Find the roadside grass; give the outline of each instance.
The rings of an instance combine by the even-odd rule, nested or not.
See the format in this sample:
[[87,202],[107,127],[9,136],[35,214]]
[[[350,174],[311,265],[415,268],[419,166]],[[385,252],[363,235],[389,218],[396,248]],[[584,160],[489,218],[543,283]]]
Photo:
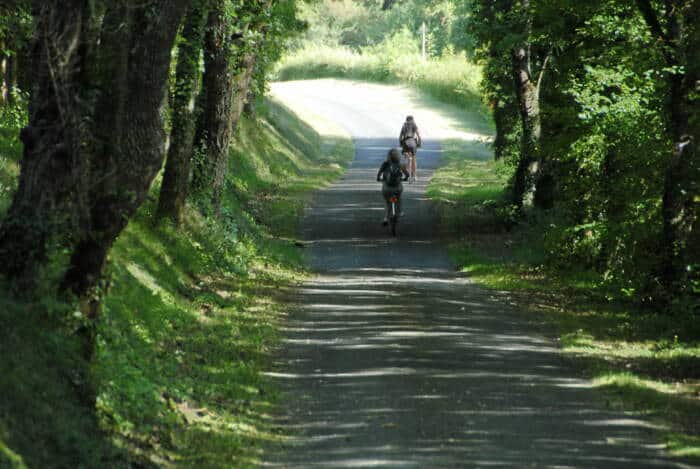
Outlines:
[[396,45],[388,43],[357,52],[345,47],[312,44],[288,54],[279,63],[275,72],[275,79],[281,81],[323,78],[344,78],[385,83],[403,83],[411,85],[426,94],[443,102],[451,103],[460,107],[481,110],[481,95],[479,87],[481,76],[481,67],[468,61],[463,54],[447,54],[440,58],[423,61],[417,52],[407,53]]
[[[211,220],[189,206],[182,229],[152,221],[158,187],[116,243],[110,255],[109,286],[97,326],[97,352],[91,363],[86,363],[73,332],[86,323],[77,310],[46,298],[35,304],[18,303],[0,294],[0,426],[0,467],[19,467],[256,467],[265,441],[277,438],[268,415],[279,395],[260,372],[270,366],[270,353],[277,340],[277,325],[285,313],[284,292],[306,276],[299,247],[295,243],[298,219],[306,194],[338,177],[354,152],[350,140],[342,135],[321,135],[279,104],[268,100],[261,108],[261,120],[244,119],[232,154],[221,220]],[[95,406],[75,394],[86,381],[92,382],[97,398]]]
[[661,422],[660,439],[665,440],[668,449],[673,455],[700,459],[700,325],[695,318],[641,312],[632,304],[611,300],[598,273],[578,270],[574,266],[568,271],[553,270],[545,265],[544,233],[553,215],[530,212],[524,222],[516,223],[505,199],[508,169],[502,162],[493,161],[486,150],[469,142],[449,141],[444,143],[445,165],[437,171],[428,189],[429,196],[438,202],[444,232],[450,241],[450,251],[455,264],[476,282],[488,288],[500,291],[517,303],[550,334],[558,338],[564,354],[587,373],[604,393],[610,405],[649,415]]

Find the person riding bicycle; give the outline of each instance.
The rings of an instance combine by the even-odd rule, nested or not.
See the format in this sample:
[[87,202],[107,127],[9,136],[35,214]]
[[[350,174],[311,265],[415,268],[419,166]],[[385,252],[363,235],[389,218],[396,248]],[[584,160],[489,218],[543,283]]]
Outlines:
[[406,119],[402,126],[399,138],[400,144],[404,152],[411,151],[415,157],[417,149],[422,143],[420,133],[413,116],[409,115]]
[[382,187],[382,191],[386,204],[386,213],[382,223],[383,225],[387,225],[390,211],[390,203],[389,199],[394,195],[398,195],[399,199],[397,210],[401,215],[401,200],[400,196],[403,191],[402,181],[408,180],[409,174],[404,165],[401,165],[399,149],[393,148],[388,151],[387,158],[382,164],[378,171],[376,180],[383,182]]
[[404,155],[411,154],[412,158],[410,161],[410,166],[409,170],[415,179],[417,150],[422,144],[422,140],[417,126],[412,115],[408,115],[404,123],[403,123],[399,137],[399,141]]

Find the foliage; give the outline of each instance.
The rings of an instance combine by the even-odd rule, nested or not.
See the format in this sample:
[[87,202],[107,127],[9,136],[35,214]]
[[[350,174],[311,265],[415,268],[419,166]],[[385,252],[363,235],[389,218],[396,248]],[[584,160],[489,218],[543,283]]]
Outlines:
[[19,173],[19,162],[21,158],[22,148],[17,136],[22,127],[27,123],[27,111],[26,100],[23,94],[17,93],[15,102],[11,105],[0,106],[0,215],[4,214],[9,205],[10,197],[16,188],[17,181],[17,177]]
[[389,10],[381,10],[381,2],[363,2],[355,0],[324,0],[300,4],[300,18],[310,25],[304,35],[292,41],[295,48],[302,48],[309,44],[334,47],[341,46],[356,51],[381,44],[389,37],[404,29],[415,38],[419,38],[422,24],[426,24],[427,51],[431,57],[440,57],[446,52],[457,50],[471,52],[474,41],[465,25],[465,19],[469,14],[469,10],[463,3],[450,0],[431,1],[425,0],[411,0],[395,2]]
[[[496,155],[516,162],[521,152],[515,94],[512,84],[511,59],[513,44],[526,39],[533,49],[547,49],[551,55],[544,74],[540,96],[542,127],[540,168],[554,178],[555,207],[550,226],[546,227],[546,264],[553,269],[566,271],[573,265],[595,271],[616,297],[630,297],[644,305],[665,295],[663,275],[665,233],[662,201],[666,195],[670,152],[673,145],[669,110],[670,80],[677,70],[667,66],[664,55],[635,2],[607,1],[589,2],[585,5],[570,0],[522,2],[503,0],[498,2],[474,1],[473,27],[479,44],[476,55],[486,71],[483,87],[497,126]],[[518,37],[514,25],[522,24],[526,14],[531,15],[528,37]],[[688,308],[688,300],[676,303],[678,309]],[[684,249],[691,251],[692,240]]]

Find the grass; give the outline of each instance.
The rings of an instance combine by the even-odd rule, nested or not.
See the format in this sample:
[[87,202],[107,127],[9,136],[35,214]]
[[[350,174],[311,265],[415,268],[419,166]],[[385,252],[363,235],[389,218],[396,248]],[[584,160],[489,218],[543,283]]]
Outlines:
[[565,271],[548,269],[545,260],[544,237],[551,215],[529,213],[525,222],[517,224],[505,200],[507,177],[511,170],[502,163],[493,161],[485,150],[467,142],[450,141],[444,144],[446,163],[436,174],[428,189],[429,196],[437,201],[444,230],[450,240],[450,249],[454,262],[474,280],[485,287],[504,292],[535,320],[547,325],[549,332],[559,340],[564,354],[587,373],[605,394],[612,406],[649,415],[661,422],[659,438],[665,441],[669,451],[676,456],[700,459],[700,326],[695,318],[642,313],[632,304],[611,300],[598,273],[572,269]]
[[481,73],[480,67],[470,62],[461,54],[446,54],[440,58],[423,61],[417,53],[407,54],[396,45],[387,44],[357,52],[341,46],[309,45],[286,56],[279,64],[275,73],[275,79],[282,81],[321,78],[346,78],[384,83],[394,83],[398,82],[412,85],[419,90],[441,101],[451,103],[461,107],[481,109],[481,96],[479,88]]
[[[176,230],[167,223],[153,224],[157,188],[120,237],[110,254],[109,285],[97,326],[97,352],[90,364],[83,358],[75,332],[86,323],[77,308],[45,300],[34,303],[20,303],[0,295],[0,467],[256,467],[263,442],[277,437],[270,427],[268,414],[278,395],[261,373],[270,363],[270,351],[277,341],[277,324],[284,315],[284,291],[305,276],[302,255],[294,240],[305,195],[338,176],[354,152],[348,137],[322,134],[300,121],[292,112],[275,102],[265,102],[259,120],[243,120],[232,157],[221,221],[211,221],[189,207],[183,228]],[[90,382],[98,398],[93,406],[79,391]],[[12,154],[7,167],[15,167],[20,154]],[[12,181],[11,171],[2,175]]]

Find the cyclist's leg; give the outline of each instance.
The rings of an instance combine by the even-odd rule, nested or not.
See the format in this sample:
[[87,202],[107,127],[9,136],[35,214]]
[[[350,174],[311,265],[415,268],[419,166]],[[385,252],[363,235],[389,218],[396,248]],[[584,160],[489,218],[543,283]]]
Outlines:
[[385,225],[389,222],[388,221],[390,213],[390,204],[389,200],[390,194],[388,191],[388,189],[384,183],[382,186],[382,196],[385,202],[385,215],[382,223]]
[[412,162],[412,167],[411,171],[414,182],[415,181],[417,177],[417,151],[413,151]]
[[411,166],[409,170],[411,174],[411,180],[415,182],[416,176],[416,161],[417,147],[417,143],[414,139],[410,141],[411,162]]

